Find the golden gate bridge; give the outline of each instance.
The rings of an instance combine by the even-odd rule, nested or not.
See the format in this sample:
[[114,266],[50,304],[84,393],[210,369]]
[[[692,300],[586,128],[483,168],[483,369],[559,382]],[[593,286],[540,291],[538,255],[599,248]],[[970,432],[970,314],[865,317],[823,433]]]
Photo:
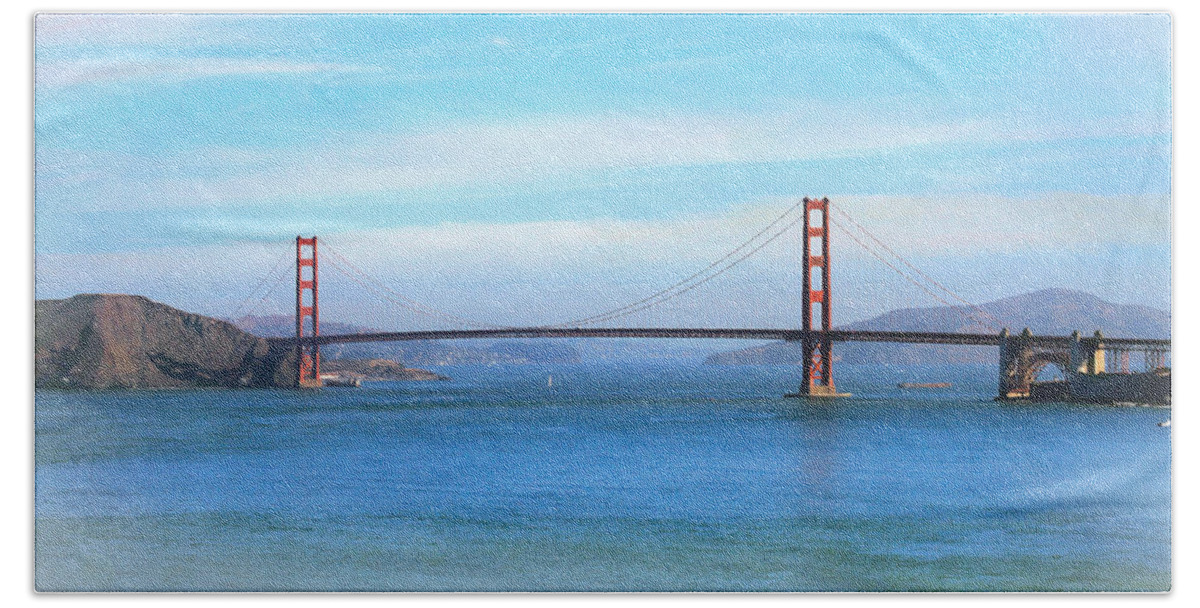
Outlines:
[[[1118,363],[1118,373],[1129,374],[1128,361],[1130,351],[1143,351],[1146,371],[1162,367],[1170,348],[1170,339],[1132,338],[1106,338],[1098,331],[1092,336],[1034,336],[1027,328],[1016,336],[998,327],[1002,322],[919,269],[826,198],[803,198],[737,247],[699,271],[649,295],[618,307],[553,325],[521,327],[490,325],[443,311],[408,298],[379,281],[325,244],[322,248],[332,266],[361,287],[388,302],[419,314],[470,329],[376,332],[324,335],[320,333],[320,267],[317,237],[295,237],[295,336],[270,339],[295,349],[297,387],[321,387],[321,345],[371,342],[505,338],[673,338],[777,340],[802,343],[800,389],[790,397],[839,397],[832,374],[833,342],[876,342],[986,346],[999,346],[999,398],[1026,399],[1040,370],[1051,363],[1066,371],[1092,375],[1106,373],[1106,357]],[[588,327],[653,308],[696,289],[747,260],[796,226],[801,224],[801,323],[799,328]],[[839,231],[892,270],[936,300],[982,326],[999,331],[983,333],[837,330],[832,325],[831,226]]]

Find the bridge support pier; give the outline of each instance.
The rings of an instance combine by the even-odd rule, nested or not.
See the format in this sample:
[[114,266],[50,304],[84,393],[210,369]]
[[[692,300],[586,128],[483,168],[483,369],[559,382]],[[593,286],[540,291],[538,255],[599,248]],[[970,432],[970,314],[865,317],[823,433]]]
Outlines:
[[1011,336],[1006,327],[1000,332],[999,353],[1000,357],[998,398],[1003,400],[1029,398],[1030,392],[1030,385],[1028,377],[1028,371],[1032,365],[1033,351],[1029,338],[1033,335],[1027,327],[1019,336]]
[[[828,336],[832,330],[831,309],[831,286],[829,212],[829,198],[814,199],[804,198],[802,282],[802,328],[803,376],[800,390],[788,397],[841,397],[850,395],[837,392],[832,377],[832,342]],[[819,312],[820,332],[814,332],[814,312]],[[819,239],[820,254],[815,254],[814,240]],[[814,272],[814,268],[821,268],[819,273]]]
[[1071,370],[1077,373],[1093,375],[1107,372],[1106,355],[1103,334],[1098,329],[1092,338],[1088,339],[1082,338],[1078,331],[1073,332],[1071,337],[1070,364]]
[[1166,351],[1158,349],[1151,349],[1145,351],[1143,355],[1144,359],[1144,372],[1154,372],[1164,367],[1166,359],[1165,355]]
[[1106,363],[1104,337],[1098,330],[1092,338],[1082,338],[1078,330],[1072,334],[1069,348],[1040,346],[1035,348],[1034,337],[1029,329],[1025,328],[1020,335],[1011,336],[1007,329],[1002,330],[999,337],[1000,360],[998,400],[1027,399],[1031,397],[1038,372],[1047,364],[1053,364],[1059,367],[1069,378],[1071,374],[1097,375],[1106,373]]

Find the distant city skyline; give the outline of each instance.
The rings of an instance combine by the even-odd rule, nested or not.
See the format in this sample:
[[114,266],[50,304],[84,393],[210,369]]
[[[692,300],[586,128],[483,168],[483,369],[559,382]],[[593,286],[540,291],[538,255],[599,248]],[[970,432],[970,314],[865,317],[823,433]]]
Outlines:
[[[455,314],[498,324],[552,323],[633,301],[700,269],[755,233],[801,196],[826,196],[939,281],[977,303],[1051,286],[1082,290],[1112,301],[1171,309],[1171,20],[1167,14],[515,15],[40,15],[36,18],[35,141],[36,297],[65,297],[82,292],[131,292],[200,313],[227,317],[291,251],[296,234],[314,235],[405,296]],[[799,238],[793,232],[730,273],[671,303],[623,320],[623,324],[795,326],[799,307]],[[835,324],[864,319],[894,308],[939,305],[834,232]],[[438,325],[375,300],[337,272],[323,274],[323,319],[389,329]],[[255,305],[261,314],[290,314],[289,284]]]

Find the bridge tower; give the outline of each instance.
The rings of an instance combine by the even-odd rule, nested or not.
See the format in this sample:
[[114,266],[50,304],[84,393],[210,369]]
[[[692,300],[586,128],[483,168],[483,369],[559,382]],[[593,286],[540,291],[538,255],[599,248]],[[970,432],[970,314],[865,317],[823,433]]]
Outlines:
[[[302,339],[306,334],[306,321],[311,318],[311,337],[319,336],[319,285],[317,243],[317,237],[306,238],[296,236],[296,351],[297,369],[296,386],[306,388],[321,387],[319,344],[305,344]],[[311,294],[307,299],[306,294]]]
[[[829,198],[814,199],[804,198],[802,282],[803,376],[801,388],[794,396],[803,397],[836,397],[849,395],[836,391],[832,375],[832,341],[829,334],[832,330],[831,309],[831,282],[829,224]],[[814,335],[814,312],[819,312],[819,334]],[[818,238],[820,244],[813,244]]]

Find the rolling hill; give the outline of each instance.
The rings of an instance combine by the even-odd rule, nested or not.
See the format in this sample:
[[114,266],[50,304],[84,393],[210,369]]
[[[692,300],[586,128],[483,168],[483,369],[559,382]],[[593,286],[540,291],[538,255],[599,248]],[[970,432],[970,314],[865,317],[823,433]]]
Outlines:
[[[1108,337],[1169,338],[1171,334],[1171,316],[1169,312],[1141,305],[1115,304],[1084,292],[1062,289],[1046,289],[980,304],[980,308],[1015,333],[1027,327],[1036,335],[1067,335],[1076,330],[1088,335],[1099,329]],[[841,343],[834,346],[835,358],[848,363],[917,363],[921,362],[982,363],[995,362],[995,349],[964,346],[890,344],[874,343]],[[838,326],[838,329],[855,330],[984,333],[998,332],[997,328],[986,326],[972,317],[972,310],[966,306],[897,309],[864,321]],[[711,364],[798,364],[802,357],[800,343],[775,343],[715,354],[705,361]]]

